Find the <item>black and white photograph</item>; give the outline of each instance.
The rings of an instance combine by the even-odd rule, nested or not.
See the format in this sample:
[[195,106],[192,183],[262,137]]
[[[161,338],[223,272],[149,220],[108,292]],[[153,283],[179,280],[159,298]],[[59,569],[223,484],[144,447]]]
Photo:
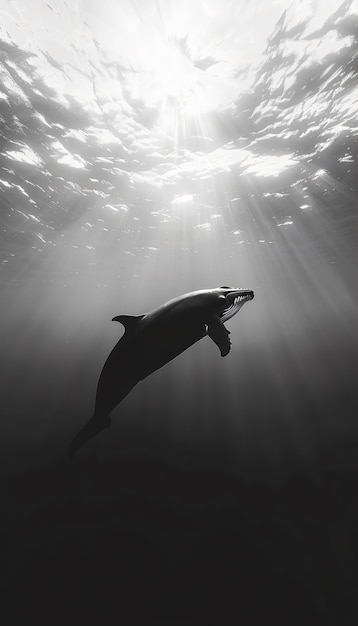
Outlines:
[[358,0],[0,0],[0,626],[355,626],[358,622]]

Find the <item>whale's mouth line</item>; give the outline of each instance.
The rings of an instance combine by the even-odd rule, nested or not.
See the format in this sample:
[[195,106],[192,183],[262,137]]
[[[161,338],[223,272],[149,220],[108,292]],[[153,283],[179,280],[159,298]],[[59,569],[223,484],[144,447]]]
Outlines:
[[220,319],[223,323],[234,316],[242,307],[246,302],[251,300],[254,298],[254,294],[252,290],[248,290],[240,293],[237,293],[234,295],[232,303],[224,309],[220,315]]
[[239,302],[245,301],[253,299],[253,293],[249,293],[245,294],[240,294],[235,297],[233,303],[233,305],[235,305]]

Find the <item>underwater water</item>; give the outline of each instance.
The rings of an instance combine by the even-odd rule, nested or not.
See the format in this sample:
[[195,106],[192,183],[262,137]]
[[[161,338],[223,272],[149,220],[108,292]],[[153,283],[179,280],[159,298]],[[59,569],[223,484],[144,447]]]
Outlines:
[[[357,618],[357,547],[358,351],[358,168],[358,2],[350,1],[253,2],[144,0],[95,2],[52,0],[0,0],[0,285],[1,289],[0,472],[4,512],[2,585],[7,597],[5,624],[63,624],[72,605],[72,623],[164,623],[353,624]],[[71,466],[66,456],[69,443],[93,412],[97,381],[105,360],[123,331],[110,320],[118,314],[142,314],[183,293],[224,285],[251,288],[256,297],[227,323],[233,347],[224,359],[208,336],[136,386],[112,414],[112,427],[85,445]]]

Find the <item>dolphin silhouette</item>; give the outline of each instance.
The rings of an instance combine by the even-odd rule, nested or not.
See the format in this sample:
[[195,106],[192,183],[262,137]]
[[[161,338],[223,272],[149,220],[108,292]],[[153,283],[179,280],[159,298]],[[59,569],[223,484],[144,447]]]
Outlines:
[[69,455],[72,460],[75,452],[89,440],[111,425],[110,412],[124,399],[137,383],[166,364],[202,338],[208,335],[219,348],[222,357],[226,356],[231,349],[230,333],[223,324],[238,312],[246,302],[255,298],[252,290],[224,286],[219,288],[195,291],[172,299],[153,311],[143,315],[121,315],[114,317],[112,321],[120,322],[125,327],[125,332],[106,360],[99,378],[96,395],[94,415],[76,435],[69,447]]

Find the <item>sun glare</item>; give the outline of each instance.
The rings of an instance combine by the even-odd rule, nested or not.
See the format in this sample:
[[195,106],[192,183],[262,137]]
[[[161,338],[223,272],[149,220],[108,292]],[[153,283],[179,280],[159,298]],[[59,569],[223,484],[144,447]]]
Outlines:
[[169,43],[166,50],[164,50],[154,72],[154,81],[158,84],[159,88],[167,98],[182,98],[187,99],[195,86],[196,80],[194,69],[190,61],[180,50],[178,46],[174,43]]
[[179,128],[185,126],[186,122],[195,119],[199,119],[207,112],[210,101],[209,95],[206,90],[205,78],[200,75],[204,73],[196,67],[183,41],[173,39],[168,41],[153,41],[151,49],[147,50],[150,67],[147,77],[146,90],[142,92],[147,103],[159,110],[158,124],[167,132],[175,135]]

